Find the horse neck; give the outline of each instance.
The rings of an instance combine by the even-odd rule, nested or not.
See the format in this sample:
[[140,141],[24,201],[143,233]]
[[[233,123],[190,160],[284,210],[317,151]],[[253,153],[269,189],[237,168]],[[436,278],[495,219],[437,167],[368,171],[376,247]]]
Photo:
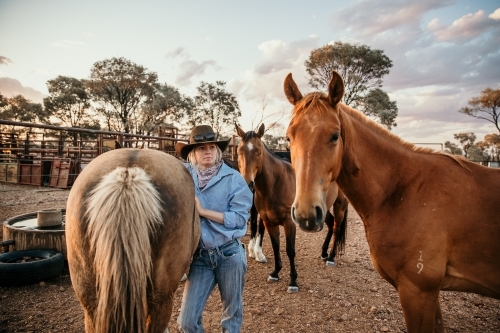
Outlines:
[[342,110],[341,118],[341,124],[344,134],[343,153],[341,170],[337,180],[339,186],[363,220],[367,219],[384,204],[386,200],[396,194],[402,183],[406,183],[404,178],[412,177],[411,175],[400,171],[405,169],[405,165],[408,161],[408,151],[398,143],[393,141],[382,129],[374,127]]
[[293,174],[291,167],[286,166],[287,161],[283,161],[276,157],[267,149],[263,149],[262,165],[259,172],[255,178],[255,186],[256,190],[261,191],[266,191],[273,188],[277,184],[280,186],[287,187],[289,183],[293,183],[295,187],[294,179],[290,182],[290,171]]

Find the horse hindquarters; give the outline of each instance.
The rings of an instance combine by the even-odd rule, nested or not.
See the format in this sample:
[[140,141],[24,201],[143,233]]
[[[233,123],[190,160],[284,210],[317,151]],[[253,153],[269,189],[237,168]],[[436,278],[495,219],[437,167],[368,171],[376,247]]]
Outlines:
[[[85,311],[85,322],[86,332],[164,332],[170,318],[173,294],[178,286],[181,277],[187,267],[199,237],[199,226],[195,215],[194,190],[187,190],[185,184],[192,180],[182,164],[173,157],[157,151],[122,149],[102,155],[92,161],[78,177],[69,195],[66,213],[66,236],[68,252],[68,261],[74,290]],[[123,167],[131,164],[129,159],[133,159],[135,165],[145,165],[146,172],[140,167]],[[141,164],[135,161],[146,161]]]

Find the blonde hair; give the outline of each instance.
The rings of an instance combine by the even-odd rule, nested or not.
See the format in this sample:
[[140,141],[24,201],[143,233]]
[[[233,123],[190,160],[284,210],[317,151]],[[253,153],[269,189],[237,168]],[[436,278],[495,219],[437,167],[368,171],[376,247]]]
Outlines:
[[[191,165],[193,168],[197,168],[198,167],[198,163],[195,156],[195,149],[200,145],[195,145],[188,154],[187,156],[187,160]],[[217,151],[217,155],[215,159],[215,164],[219,163],[222,159],[222,151],[218,145],[217,144],[213,144],[216,146]]]

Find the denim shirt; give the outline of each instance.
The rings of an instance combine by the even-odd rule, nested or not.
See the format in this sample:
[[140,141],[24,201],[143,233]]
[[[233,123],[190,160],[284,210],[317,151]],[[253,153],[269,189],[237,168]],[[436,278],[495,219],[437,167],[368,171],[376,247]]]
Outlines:
[[184,163],[193,178],[195,187],[195,194],[198,197],[203,208],[224,213],[224,224],[214,222],[200,215],[201,234],[199,247],[205,249],[211,249],[222,245],[230,241],[241,238],[246,234],[247,226],[247,221],[250,215],[249,212],[251,208],[253,200],[253,196],[242,176],[235,170],[223,163],[219,171],[208,183],[201,191],[198,185],[198,176],[196,170],[192,167],[190,163]]

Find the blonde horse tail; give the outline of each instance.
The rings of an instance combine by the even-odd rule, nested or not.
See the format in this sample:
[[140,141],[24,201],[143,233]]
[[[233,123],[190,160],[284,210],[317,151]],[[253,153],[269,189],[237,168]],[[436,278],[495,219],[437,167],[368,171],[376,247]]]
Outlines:
[[90,242],[90,250],[94,257],[94,271],[96,280],[97,296],[97,302],[94,314],[94,328],[96,332],[145,332],[148,313],[147,298],[146,292],[152,278],[152,259],[150,235],[162,221],[161,206],[161,200],[158,192],[153,185],[150,178],[143,169],[136,167],[127,168],[119,167],[106,175],[102,179],[92,191],[87,202],[86,214],[88,221],[87,235]]

